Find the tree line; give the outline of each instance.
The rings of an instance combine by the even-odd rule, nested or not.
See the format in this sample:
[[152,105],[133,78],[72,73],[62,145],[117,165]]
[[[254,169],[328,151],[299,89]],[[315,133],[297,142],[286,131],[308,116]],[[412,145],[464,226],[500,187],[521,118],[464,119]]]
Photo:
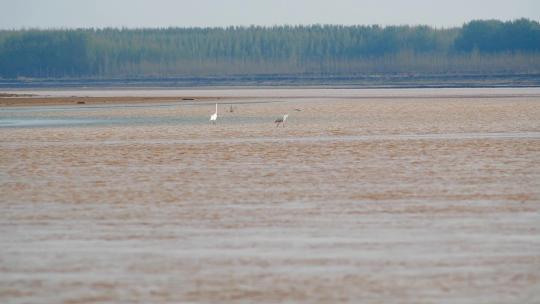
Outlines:
[[329,25],[298,26],[202,28],[120,29],[8,30],[0,31],[0,78],[29,77],[164,77],[261,74],[322,74],[450,73],[540,73],[540,23],[526,19],[513,21],[481,20],[472,21],[456,28],[441,29],[425,26],[351,26]]

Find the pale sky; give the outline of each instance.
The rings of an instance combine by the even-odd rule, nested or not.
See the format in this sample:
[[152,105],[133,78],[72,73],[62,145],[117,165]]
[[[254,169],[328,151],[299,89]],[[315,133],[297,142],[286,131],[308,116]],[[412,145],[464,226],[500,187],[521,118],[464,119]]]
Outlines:
[[191,0],[0,0],[0,29],[36,28],[123,27],[166,27],[170,26],[187,27],[195,26],[204,27],[239,25],[323,24],[364,25],[377,24],[381,25],[424,24],[439,27],[459,26],[473,19],[490,19],[511,20],[523,17],[540,21],[540,0],[356,0]]

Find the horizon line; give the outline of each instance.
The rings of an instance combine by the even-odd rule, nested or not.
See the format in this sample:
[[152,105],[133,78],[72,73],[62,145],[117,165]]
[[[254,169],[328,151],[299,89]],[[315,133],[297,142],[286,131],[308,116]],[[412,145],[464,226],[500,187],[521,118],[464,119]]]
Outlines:
[[254,24],[245,25],[240,24],[236,25],[216,26],[201,26],[197,25],[193,26],[179,26],[175,25],[165,26],[143,26],[139,27],[125,26],[100,26],[78,27],[29,27],[7,28],[0,28],[0,31],[22,31],[39,30],[43,31],[66,30],[103,30],[107,29],[124,30],[141,30],[164,29],[218,29],[241,28],[264,28],[287,27],[300,27],[331,26],[354,27],[379,27],[383,28],[392,27],[427,27],[435,29],[444,30],[453,29],[462,27],[466,24],[475,21],[489,21],[512,22],[522,19],[540,23],[540,21],[525,17],[518,17],[520,18],[506,19],[489,18],[485,19],[480,18],[476,19],[471,19],[459,25],[443,26],[424,24],[404,24],[379,24],[375,23],[369,24],[348,24],[326,23],[308,23],[304,24],[300,23],[296,24],[291,24],[287,23],[270,25]]

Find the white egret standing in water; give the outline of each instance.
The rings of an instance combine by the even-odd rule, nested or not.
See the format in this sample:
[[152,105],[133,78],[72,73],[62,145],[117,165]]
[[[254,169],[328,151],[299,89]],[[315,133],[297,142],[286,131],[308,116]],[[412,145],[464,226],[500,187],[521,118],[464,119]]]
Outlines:
[[216,104],[215,107],[216,105],[215,113],[210,116],[210,121],[214,124],[215,124],[217,119],[218,107],[217,102]]

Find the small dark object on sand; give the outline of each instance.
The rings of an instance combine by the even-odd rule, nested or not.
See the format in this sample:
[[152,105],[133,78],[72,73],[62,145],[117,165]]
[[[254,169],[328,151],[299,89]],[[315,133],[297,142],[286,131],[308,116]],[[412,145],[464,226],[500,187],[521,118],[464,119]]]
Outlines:
[[77,104],[86,104],[85,101],[78,101]]

